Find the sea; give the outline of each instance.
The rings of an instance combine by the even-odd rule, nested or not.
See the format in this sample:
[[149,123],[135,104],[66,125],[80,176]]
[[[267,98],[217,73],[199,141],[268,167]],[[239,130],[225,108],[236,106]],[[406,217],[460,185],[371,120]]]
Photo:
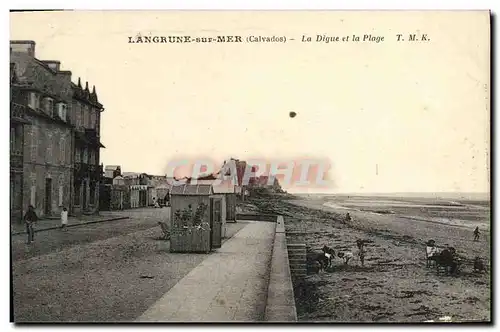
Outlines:
[[309,200],[321,200],[323,205],[338,210],[381,215],[393,215],[401,218],[438,223],[462,227],[472,228],[479,227],[484,230],[490,228],[491,216],[491,202],[489,193],[385,193],[383,194],[296,194],[301,198]]

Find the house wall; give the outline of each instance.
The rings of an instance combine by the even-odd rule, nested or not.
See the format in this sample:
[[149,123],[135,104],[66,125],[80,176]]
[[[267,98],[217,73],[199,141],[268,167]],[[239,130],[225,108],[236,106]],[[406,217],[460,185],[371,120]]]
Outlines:
[[138,208],[139,206],[139,190],[138,190],[132,189],[134,190],[130,190],[130,207],[133,208]]
[[125,186],[113,186],[111,189],[111,202],[110,206],[111,210],[115,210],[128,209],[131,207],[130,200],[130,190]]
[[[22,147],[24,156],[22,180],[16,179],[22,183],[22,213],[26,213],[28,205],[33,205],[39,217],[56,216],[60,213],[62,204],[71,210],[72,178],[72,157],[71,152],[73,140],[71,128],[55,120],[52,115],[57,113],[56,99],[65,102],[68,108],[66,113],[70,114],[71,96],[71,72],[56,72],[35,58],[34,45],[29,43],[19,44],[11,44],[13,48],[10,60],[14,64],[13,69],[20,83],[29,83],[35,91],[19,90],[13,98],[15,102],[28,107],[36,107],[35,103],[30,103],[30,93],[36,93],[41,101],[36,109],[46,115],[34,115],[31,110],[26,113],[26,120],[31,123],[24,126],[24,131]],[[53,109],[45,108],[46,104],[42,98],[42,91],[51,95],[54,99]],[[50,193],[46,188],[46,179],[51,179]]]
[[[34,206],[37,213],[40,217],[55,216],[59,215],[62,209],[62,206],[71,207],[72,185],[72,168],[71,150],[73,137],[70,128],[35,116],[26,116],[31,123],[25,126],[23,178],[23,215],[27,210],[27,206],[30,204]],[[46,197],[46,179],[51,179],[51,193],[50,197]],[[50,202],[50,209],[46,211],[46,203],[48,199]]]

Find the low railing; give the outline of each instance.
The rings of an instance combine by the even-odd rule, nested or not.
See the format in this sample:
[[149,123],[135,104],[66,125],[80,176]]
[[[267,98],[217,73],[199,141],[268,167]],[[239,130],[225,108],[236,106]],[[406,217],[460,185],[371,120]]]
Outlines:
[[89,177],[93,179],[98,180],[100,179],[103,173],[103,169],[102,165],[89,164],[79,162],[81,163],[75,163],[74,170],[75,176],[80,177]]
[[11,102],[10,106],[11,114],[11,118],[14,120],[25,120],[25,106],[23,105],[12,102]]

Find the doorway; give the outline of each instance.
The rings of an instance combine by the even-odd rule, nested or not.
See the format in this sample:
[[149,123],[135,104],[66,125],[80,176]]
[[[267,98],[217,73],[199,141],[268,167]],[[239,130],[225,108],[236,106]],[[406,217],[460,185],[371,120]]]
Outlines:
[[51,212],[52,202],[52,179],[50,178],[46,178],[45,181],[45,203],[44,214],[46,215],[50,215],[52,211]]
[[212,215],[211,216],[211,248],[221,248],[222,236],[222,227],[221,223],[222,219],[222,206],[220,198],[211,198]]
[[87,183],[88,182],[84,181],[81,183],[83,184],[82,197],[82,203],[81,210],[84,211],[87,207]]

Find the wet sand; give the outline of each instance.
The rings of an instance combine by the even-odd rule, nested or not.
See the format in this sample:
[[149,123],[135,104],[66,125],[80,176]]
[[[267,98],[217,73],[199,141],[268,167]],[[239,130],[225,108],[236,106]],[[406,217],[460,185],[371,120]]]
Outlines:
[[[302,231],[306,233],[303,239],[313,249],[319,250],[325,243],[336,250],[356,252],[355,239],[369,239],[364,268],[356,256],[346,267],[338,258],[333,261],[334,269],[317,274],[309,273],[307,279],[307,296],[297,299],[298,314],[301,321],[368,322],[423,322],[429,320],[439,321],[443,316],[451,316],[452,321],[490,321],[490,273],[473,273],[472,259],[477,255],[490,259],[489,231],[483,229],[479,243],[473,241],[472,229],[421,220],[413,220],[392,214],[375,214],[364,211],[349,211],[354,220],[346,224],[342,220],[347,211],[342,207],[336,208],[324,206],[325,199],[296,199],[284,201],[277,200],[264,203],[266,209],[285,214],[287,231]],[[456,248],[464,263],[458,276],[437,275],[435,268],[426,268],[425,255],[425,242],[432,238],[440,245],[448,244]]]

